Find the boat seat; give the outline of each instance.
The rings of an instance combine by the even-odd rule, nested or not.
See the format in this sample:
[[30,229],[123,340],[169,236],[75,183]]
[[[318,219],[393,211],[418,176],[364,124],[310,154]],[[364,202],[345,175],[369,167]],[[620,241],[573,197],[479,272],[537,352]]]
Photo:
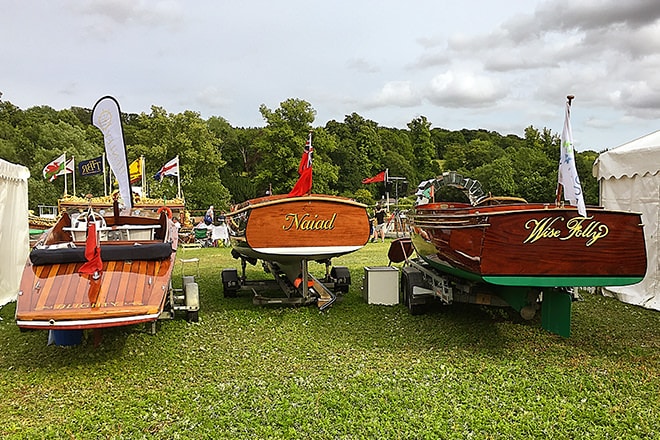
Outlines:
[[[102,261],[154,260],[163,260],[169,258],[173,251],[172,251],[171,243],[166,243],[105,245],[101,246],[101,257]],[[85,246],[80,247],[50,248],[35,248],[30,253],[30,261],[36,266],[51,264],[83,263],[87,261],[85,254]]]
[[[97,227],[100,241],[122,241],[145,240],[154,240],[155,230],[162,226],[155,224],[153,225],[133,225],[105,226]],[[82,224],[74,227],[63,227],[62,230],[73,233],[73,241],[85,241],[87,230],[86,224]]]

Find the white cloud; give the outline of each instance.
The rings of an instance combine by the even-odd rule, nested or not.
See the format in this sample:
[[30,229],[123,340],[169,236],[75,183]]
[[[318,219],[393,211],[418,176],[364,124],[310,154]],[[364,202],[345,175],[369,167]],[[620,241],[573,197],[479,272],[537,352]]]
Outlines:
[[447,107],[481,107],[493,105],[497,101],[503,98],[506,94],[498,83],[498,81],[486,76],[480,75],[470,72],[460,72],[448,71],[438,75],[431,79],[426,97],[429,101],[438,106]]
[[349,69],[354,70],[361,73],[376,73],[380,71],[379,67],[369,62],[363,58],[353,58],[348,60],[346,64]]
[[409,81],[390,81],[384,85],[374,98],[370,100],[365,104],[365,108],[384,107],[388,106],[403,107],[412,107],[422,103],[419,94],[415,91],[411,82]]

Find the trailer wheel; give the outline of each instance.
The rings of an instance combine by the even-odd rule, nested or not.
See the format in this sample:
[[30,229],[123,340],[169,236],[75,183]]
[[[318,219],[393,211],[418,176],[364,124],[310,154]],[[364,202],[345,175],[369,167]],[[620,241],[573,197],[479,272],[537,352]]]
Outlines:
[[198,322],[199,318],[198,317],[198,312],[197,310],[195,311],[187,311],[186,318],[187,321],[190,322]]
[[416,286],[423,285],[423,281],[422,274],[413,269],[411,270],[402,270],[402,278],[401,289],[404,303],[408,309],[411,315],[419,315],[424,313],[424,304],[417,304],[413,302],[413,288]]

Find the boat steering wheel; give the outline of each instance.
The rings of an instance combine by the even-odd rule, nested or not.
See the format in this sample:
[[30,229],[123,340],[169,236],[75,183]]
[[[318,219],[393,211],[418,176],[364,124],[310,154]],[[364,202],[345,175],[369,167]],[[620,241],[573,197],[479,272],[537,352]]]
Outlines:
[[76,227],[80,226],[82,222],[83,223],[87,224],[89,217],[92,217],[92,221],[97,222],[99,227],[103,228],[108,227],[105,218],[100,214],[96,212],[90,210],[78,216],[76,220]]

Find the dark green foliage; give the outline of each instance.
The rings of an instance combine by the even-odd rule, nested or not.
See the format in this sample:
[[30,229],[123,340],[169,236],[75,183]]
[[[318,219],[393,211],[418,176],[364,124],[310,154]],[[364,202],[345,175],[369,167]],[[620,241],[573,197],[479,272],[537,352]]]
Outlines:
[[[223,118],[215,116],[205,120],[193,110],[171,115],[163,108],[153,106],[149,114],[121,114],[129,162],[144,155],[149,192],[152,197],[174,198],[177,192],[176,179],[166,178],[160,183],[151,179],[157,170],[176,155],[180,157],[182,190],[191,209],[205,209],[209,204],[225,211],[230,205],[271,191],[275,194],[289,193],[298,178],[298,166],[309,131],[313,130],[314,161],[313,192],[354,196],[367,200],[380,200],[388,190],[391,197],[398,189],[399,197],[413,194],[419,182],[449,170],[480,180],[484,188],[495,195],[521,196],[530,201],[549,202],[554,200],[559,154],[559,136],[548,129],[526,128],[524,138],[481,129],[452,131],[435,127],[423,116],[416,117],[403,129],[380,127],[378,123],[354,113],[346,115],[343,122],[329,121],[322,127],[313,127],[316,112],[307,101],[289,98],[273,111],[262,104],[260,111],[267,125],[256,128],[233,127]],[[32,176],[29,181],[29,207],[36,210],[38,204],[55,204],[64,191],[64,179],[62,175],[52,183],[43,180],[42,169],[46,164],[64,152],[80,161],[101,155],[104,149],[101,132],[91,124],[91,110],[78,107],[57,111],[45,105],[22,110],[6,101],[0,101],[0,157],[27,166]],[[598,184],[590,171],[597,154],[591,150],[575,155],[587,205],[598,203]],[[103,182],[101,176],[76,178],[76,196],[103,194]],[[401,177],[398,188],[380,183],[364,185],[360,182],[387,169],[390,177]],[[70,176],[67,191],[73,192]]]

